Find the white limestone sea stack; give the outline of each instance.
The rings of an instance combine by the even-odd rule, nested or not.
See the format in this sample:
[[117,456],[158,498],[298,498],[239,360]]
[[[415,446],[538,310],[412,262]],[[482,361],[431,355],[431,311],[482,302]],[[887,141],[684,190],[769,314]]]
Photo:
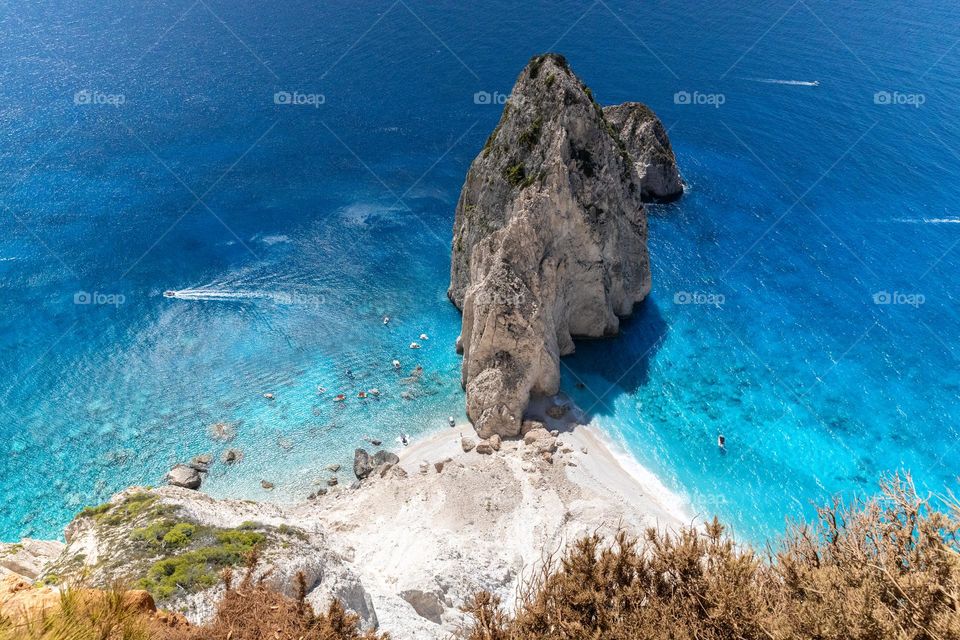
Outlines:
[[[574,352],[574,336],[598,338],[618,334],[620,317],[627,316],[651,289],[644,194],[654,195],[682,188],[672,154],[645,152],[661,147],[645,138],[665,136],[662,126],[634,108],[613,112],[632,135],[629,145],[561,55],[548,54],[534,57],[520,75],[498,125],[471,166],[456,209],[449,298],[464,314],[458,348],[463,351],[462,382],[467,394],[467,414],[482,437],[518,435],[530,395],[553,395],[559,391],[559,357]],[[644,152],[639,160],[631,156],[630,148]]]

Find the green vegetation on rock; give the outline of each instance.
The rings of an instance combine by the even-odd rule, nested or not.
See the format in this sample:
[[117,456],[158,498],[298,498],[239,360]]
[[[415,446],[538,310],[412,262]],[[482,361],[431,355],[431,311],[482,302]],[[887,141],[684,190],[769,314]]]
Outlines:
[[[176,556],[158,560],[151,565],[144,578],[137,585],[147,590],[158,600],[167,599],[179,592],[191,593],[217,585],[221,570],[243,563],[252,552],[266,541],[266,536],[255,531],[236,529],[219,530],[210,528],[195,528],[187,538],[188,543],[202,537],[197,547]],[[177,535],[185,534],[185,529],[180,529]],[[165,536],[174,532],[173,527]]]
[[504,177],[512,186],[517,187],[524,183],[526,176],[525,168],[522,162],[518,162],[505,168],[503,173]]
[[541,134],[543,122],[543,118],[539,115],[531,125],[531,126],[522,133],[519,138],[519,143],[525,147],[532,148],[536,145],[539,140]]
[[197,531],[197,525],[185,522],[178,522],[168,519],[163,519],[151,523],[146,526],[135,529],[131,534],[132,539],[146,542],[153,546],[173,549],[186,546]]

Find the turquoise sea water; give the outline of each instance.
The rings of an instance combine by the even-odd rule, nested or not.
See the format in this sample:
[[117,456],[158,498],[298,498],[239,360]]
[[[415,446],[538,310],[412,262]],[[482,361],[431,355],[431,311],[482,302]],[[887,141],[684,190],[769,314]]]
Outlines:
[[[145,4],[16,1],[0,7],[0,208],[3,212],[0,254],[0,540],[56,535],[76,510],[132,483],[157,483],[170,464],[200,453],[240,447],[246,458],[234,468],[216,465],[206,487],[214,495],[266,498],[304,497],[327,463],[346,462],[363,435],[384,440],[444,428],[448,414],[463,417],[458,358],[452,348],[460,317],[445,299],[453,209],[468,166],[499,117],[502,99],[531,54],[561,51],[603,104],[639,99],[653,106],[669,129],[689,191],[678,203],[650,207],[654,291],[616,341],[584,342],[564,364],[564,390],[701,514],[719,513],[744,538],[758,542],[829,495],[871,492],[881,472],[908,468],[923,487],[955,487],[958,449],[957,268],[960,263],[960,121],[960,7],[938,3],[761,3],[487,2],[230,3],[206,0]],[[235,424],[238,437],[228,444],[211,441],[207,429],[218,421]],[[186,300],[164,298],[167,289],[190,290]],[[728,438],[725,456],[714,445],[719,431]],[[370,387],[380,389],[379,399],[354,397]],[[260,488],[261,478],[279,485],[272,495]],[[418,363],[425,369],[419,380],[405,379]]]

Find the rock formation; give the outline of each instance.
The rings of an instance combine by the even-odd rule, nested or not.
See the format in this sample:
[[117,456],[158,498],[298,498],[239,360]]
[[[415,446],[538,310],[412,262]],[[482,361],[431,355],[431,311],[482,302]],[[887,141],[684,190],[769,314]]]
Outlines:
[[603,112],[607,120],[614,126],[632,158],[642,185],[642,195],[645,200],[669,201],[680,197],[683,192],[683,183],[678,170],[674,153],[666,131],[656,114],[647,106],[638,102],[628,102],[620,105],[604,107]]
[[195,490],[200,488],[202,481],[201,472],[192,466],[181,464],[177,464],[166,474],[166,480],[169,485]]
[[[647,221],[642,202],[645,181],[637,174],[637,161],[628,153],[631,146],[648,149],[640,139],[663,130],[648,123],[641,127],[634,107],[624,121],[625,130],[637,132],[636,139],[627,144],[562,56],[549,54],[533,58],[519,77],[497,127],[470,168],[456,209],[449,297],[464,314],[458,348],[463,351],[462,382],[467,393],[467,413],[482,437],[518,435],[530,394],[554,395],[559,389],[559,358],[574,351],[573,336],[599,337],[616,335],[620,319],[648,294],[651,285],[647,244]],[[649,191],[662,192],[665,182],[658,169],[649,168]],[[645,151],[643,163],[660,160]]]
[[246,554],[256,546],[260,559],[256,572],[274,587],[291,596],[296,595],[296,574],[303,572],[307,587],[307,601],[317,609],[323,609],[332,597],[360,616],[364,628],[375,628],[378,622],[372,601],[361,580],[342,554],[334,550],[322,530],[285,517],[284,511],[276,505],[239,500],[215,500],[198,491],[170,486],[156,489],[131,488],[113,497],[109,503],[83,510],[65,529],[66,546],[56,545],[57,557],[46,561],[39,576],[40,582],[51,584],[79,584],[102,589],[120,583],[149,590],[164,608],[183,612],[191,623],[209,621],[224,590],[219,574],[225,566],[241,570]]

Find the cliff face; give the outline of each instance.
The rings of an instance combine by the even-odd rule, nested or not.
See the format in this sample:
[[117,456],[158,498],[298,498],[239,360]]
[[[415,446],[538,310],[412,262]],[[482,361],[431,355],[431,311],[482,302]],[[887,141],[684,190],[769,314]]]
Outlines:
[[629,102],[619,105],[604,107],[603,112],[605,117],[615,128],[631,156],[642,184],[642,194],[644,199],[660,201],[669,201],[680,197],[683,192],[683,183],[678,170],[674,153],[666,131],[659,119],[650,108],[640,102]]
[[463,350],[462,381],[467,393],[467,413],[481,435],[517,436],[531,394],[555,394],[559,389],[559,358],[574,351],[573,336],[599,337],[617,334],[620,316],[628,315],[651,289],[646,216],[642,202],[644,185],[628,147],[581,80],[573,73],[561,55],[549,54],[533,58],[519,77],[499,124],[470,168],[456,209],[449,297],[463,313],[461,337],[457,346]]

